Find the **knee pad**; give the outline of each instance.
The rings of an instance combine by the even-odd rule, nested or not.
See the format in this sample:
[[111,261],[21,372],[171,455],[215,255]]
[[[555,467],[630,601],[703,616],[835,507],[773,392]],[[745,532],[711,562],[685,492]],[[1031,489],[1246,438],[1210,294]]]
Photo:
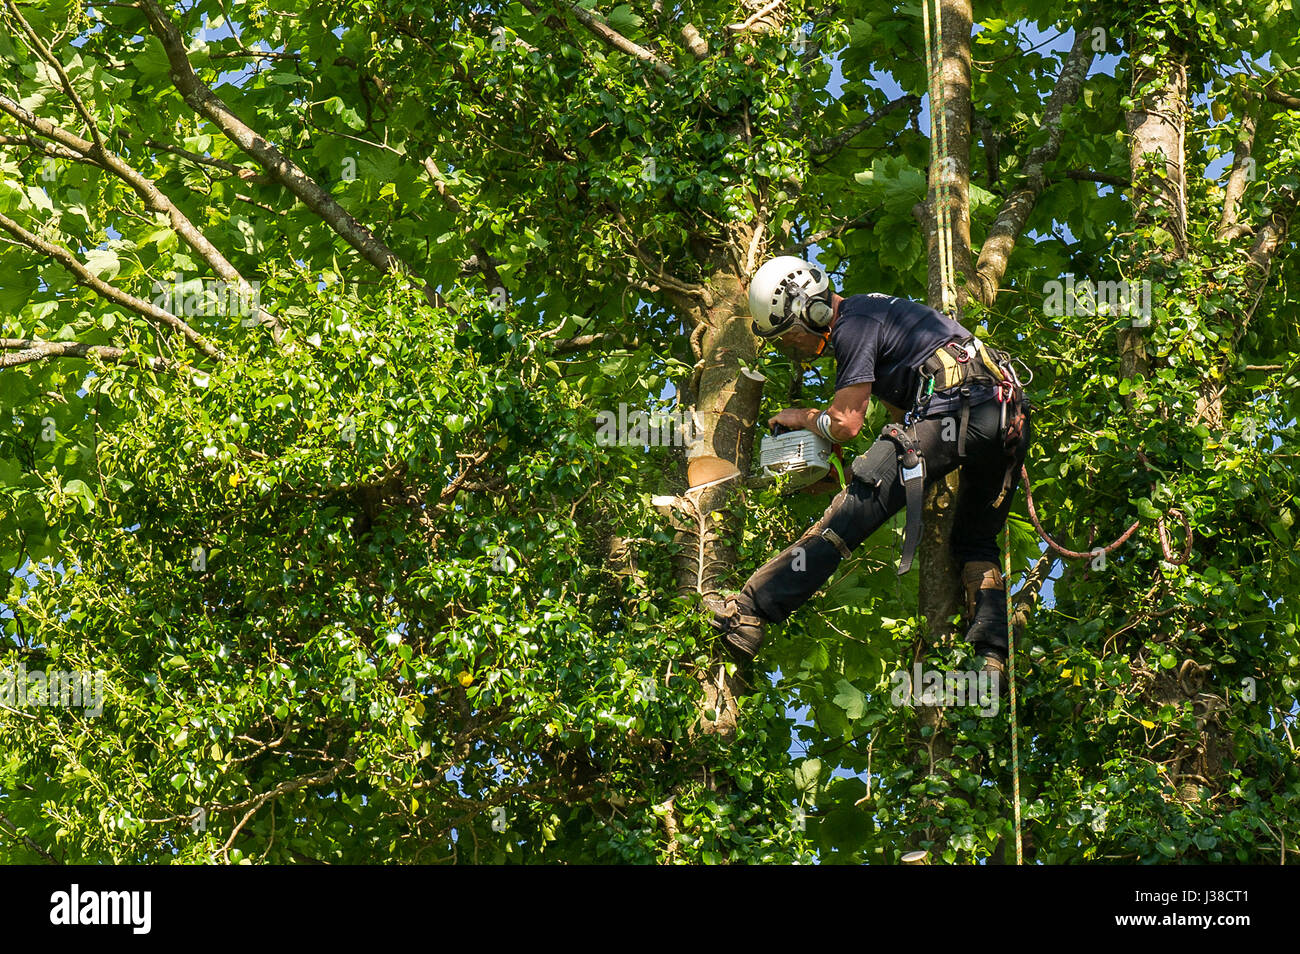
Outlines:
[[878,440],[863,454],[854,458],[851,467],[854,477],[874,488],[894,474],[898,467],[898,451],[891,442]]

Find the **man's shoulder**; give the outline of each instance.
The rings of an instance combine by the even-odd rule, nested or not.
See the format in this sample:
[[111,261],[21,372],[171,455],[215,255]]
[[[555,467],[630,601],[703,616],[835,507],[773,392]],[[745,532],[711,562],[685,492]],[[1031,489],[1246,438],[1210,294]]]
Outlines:
[[875,318],[885,324],[911,327],[924,317],[941,317],[939,313],[923,302],[904,297],[874,292],[854,295],[844,299],[842,311],[852,315],[862,315]]
[[898,299],[894,296],[877,292],[855,294],[844,297],[845,305],[852,305],[857,308],[877,309],[883,306],[887,307]]
[[882,320],[886,317],[896,301],[895,297],[881,293],[872,292],[852,295],[844,298],[840,307],[840,316],[847,318],[860,318],[864,317]]

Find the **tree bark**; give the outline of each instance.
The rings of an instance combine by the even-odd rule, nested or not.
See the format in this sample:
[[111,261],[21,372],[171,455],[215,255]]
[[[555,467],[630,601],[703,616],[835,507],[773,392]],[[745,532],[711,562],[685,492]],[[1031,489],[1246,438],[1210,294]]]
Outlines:
[[1047,184],[1046,172],[1047,164],[1057,157],[1064,135],[1062,120],[1066,107],[1078,101],[1093,57],[1089,30],[1079,26],[1073,47],[1063,67],[1057,84],[1043,109],[1042,127],[1048,131],[1048,139],[1029,153],[1023,164],[1024,183],[1006,198],[981,249],[974,275],[973,294],[985,305],[993,305],[1017,239],[1022,232],[1039,197]]
[[[1167,263],[1188,257],[1185,163],[1185,122],[1189,109],[1186,54],[1176,43],[1168,50],[1161,49],[1161,40],[1145,35],[1132,37],[1128,45],[1133,73],[1131,97],[1135,105],[1126,118],[1129,134],[1135,225],[1163,227],[1173,239],[1160,257]],[[1195,735],[1178,740],[1180,749],[1171,761],[1168,777],[1174,798],[1193,801],[1200,797],[1199,787],[1179,780],[1183,775],[1195,775],[1202,784],[1220,789],[1225,759],[1230,759],[1231,745],[1215,711],[1227,707],[1227,700],[1205,691],[1208,666],[1197,663],[1176,638],[1163,645],[1183,660],[1178,669],[1166,673],[1148,664],[1142,652],[1136,654],[1132,673],[1147,707],[1154,711],[1164,705],[1181,706],[1191,700],[1197,715]],[[1119,329],[1119,356],[1122,375],[1150,374],[1150,361],[1143,344],[1145,329],[1129,327]],[[1222,420],[1221,389],[1216,388],[1216,368],[1207,368],[1198,388],[1197,416],[1206,415],[1215,425]],[[1130,396],[1130,414],[1143,399],[1136,389]],[[1150,257],[1135,264],[1139,275],[1149,267]],[[1141,66],[1141,58],[1148,53],[1155,59],[1151,66]]]
[[[973,276],[971,262],[969,201],[971,89],[970,82],[971,60],[969,39],[972,25],[971,0],[942,0],[942,36],[936,40],[941,51],[945,98],[942,107],[947,118],[948,155],[931,168],[948,187],[955,271],[960,275]],[[919,548],[919,609],[932,642],[950,641],[957,634],[948,620],[959,612],[962,600],[958,571],[948,547],[959,479],[956,472],[936,484],[927,492],[923,524],[925,529]],[[937,239],[937,208],[932,204],[926,212],[928,260],[928,304],[939,309],[942,295]],[[958,288],[959,313],[966,291]],[[937,181],[931,195],[937,196]]]
[[[948,188],[955,274],[973,278],[970,238],[969,194],[971,107],[971,61],[969,40],[972,26],[972,10],[970,0],[942,0],[942,34],[935,38],[942,55],[944,101],[940,106],[946,116],[948,153],[932,166],[932,199],[922,213],[926,225],[928,272],[928,305],[941,309],[942,284],[938,246],[938,186],[943,183]],[[922,659],[925,645],[949,644],[959,635],[950,620],[960,612],[963,601],[959,573],[949,549],[959,478],[956,470],[944,480],[936,482],[926,494],[923,516],[923,534],[918,550],[918,610],[925,623],[924,641],[914,646],[914,661]],[[909,742],[919,774],[933,775],[936,763],[951,756],[952,744],[944,731],[946,725],[943,707],[918,706],[913,734]],[[943,851],[946,829],[931,825],[925,834],[937,857]],[[942,800],[925,799],[922,811],[942,812]],[[957,287],[958,315],[967,290]]]
[[[732,507],[733,496],[750,468],[756,424],[765,378],[752,368],[758,357],[758,340],[750,328],[747,288],[735,262],[743,261],[750,236],[730,247],[719,246],[709,254],[714,266],[703,295],[664,288],[685,323],[696,327],[701,357],[684,397],[693,414],[694,433],[685,453],[686,491],[671,499],[670,512],[678,550],[674,562],[678,595],[713,599],[720,596],[737,559],[730,541],[745,520],[742,508]],[[733,736],[739,712],[736,699],[743,689],[720,659],[699,675],[703,695],[701,724],[703,732]]]

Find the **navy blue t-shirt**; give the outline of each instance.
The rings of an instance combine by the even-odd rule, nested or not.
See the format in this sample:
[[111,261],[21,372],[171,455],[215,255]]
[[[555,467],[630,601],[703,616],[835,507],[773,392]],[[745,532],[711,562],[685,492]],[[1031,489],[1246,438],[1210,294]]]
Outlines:
[[[924,304],[907,299],[876,293],[849,296],[843,299],[829,340],[836,362],[836,390],[855,384],[873,382],[872,393],[905,412],[914,406],[918,382],[917,368],[938,348],[949,341],[966,339],[972,336],[962,325]],[[960,396],[935,393],[926,416],[960,408]],[[974,386],[971,392],[971,404],[981,403],[994,395],[988,386]]]

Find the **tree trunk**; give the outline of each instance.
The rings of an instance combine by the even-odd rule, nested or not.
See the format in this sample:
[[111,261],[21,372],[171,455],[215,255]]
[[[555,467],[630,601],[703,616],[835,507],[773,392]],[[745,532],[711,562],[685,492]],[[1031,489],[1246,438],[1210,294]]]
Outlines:
[[[1187,81],[1186,66],[1179,55],[1164,55],[1160,49],[1161,42],[1145,35],[1129,37],[1133,108],[1125,117],[1130,139],[1130,162],[1135,226],[1157,225],[1167,230],[1173,245],[1165,260],[1186,257],[1186,184],[1184,164],[1184,146]],[[1146,376],[1150,370],[1143,328],[1130,326],[1119,329],[1118,345],[1121,377]],[[1140,405],[1143,396],[1139,388],[1130,393],[1130,407]],[[1141,65],[1140,58],[1150,52],[1156,59],[1150,67]],[[1143,272],[1143,263],[1137,263],[1137,273]]]
[[[674,559],[678,594],[712,599],[720,596],[735,566],[736,554],[730,543],[744,522],[743,509],[731,506],[733,495],[750,469],[755,429],[765,378],[753,369],[758,353],[758,340],[749,326],[747,287],[733,265],[718,265],[707,283],[704,297],[673,296],[683,318],[697,328],[700,358],[686,398],[694,414],[694,438],[686,449],[686,490],[672,501],[672,520],[678,551]],[[724,662],[718,658],[708,671],[699,674],[703,694],[701,726],[704,732],[733,736],[738,715],[736,697],[742,687],[726,673]],[[724,249],[714,262],[736,262],[737,256]]]
[[[1185,116],[1189,112],[1186,62],[1181,48],[1162,51],[1160,41],[1143,35],[1129,40],[1133,73],[1131,97],[1135,105],[1126,117],[1129,134],[1135,224],[1161,227],[1169,233],[1168,249],[1161,257],[1167,263],[1188,257],[1185,161]],[[1201,795],[1200,786],[1179,780],[1191,775],[1218,794],[1231,745],[1216,713],[1228,707],[1227,699],[1206,691],[1211,666],[1193,660],[1177,638],[1162,645],[1182,660],[1177,669],[1164,672],[1137,653],[1132,670],[1148,707],[1154,711],[1165,705],[1180,707],[1191,700],[1197,717],[1195,736],[1178,740],[1180,747],[1170,766],[1168,777],[1176,798],[1195,802]],[[1144,346],[1145,328],[1126,327],[1119,330],[1119,357],[1122,376],[1150,374],[1150,361]],[[1215,387],[1214,368],[1207,368],[1199,386],[1198,412],[1210,418],[1212,426],[1222,420],[1221,391]],[[1130,411],[1139,406],[1143,397],[1136,389],[1131,394]],[[1149,257],[1136,264],[1135,272],[1140,275],[1148,268]],[[1154,55],[1152,66],[1141,66],[1143,54]]]
[[[947,124],[947,154],[931,165],[931,200],[921,215],[926,227],[928,271],[928,305],[941,309],[942,287],[938,241],[938,185],[947,186],[953,260],[957,275],[972,276],[969,205],[971,95],[970,86],[970,44],[972,13],[970,0],[942,0],[942,35],[935,38],[942,55],[943,109]],[[960,635],[950,620],[961,612],[963,599],[960,575],[949,550],[959,478],[956,470],[944,480],[935,483],[926,494],[923,519],[923,534],[918,550],[918,610],[925,623],[924,639],[931,645],[950,643]],[[937,762],[951,757],[952,743],[946,732],[946,721],[942,707],[918,707],[910,747],[916,755],[915,764],[919,773],[933,774]],[[937,858],[945,848],[946,829],[931,825],[926,839],[933,842],[932,854]],[[942,812],[942,800],[926,800],[925,810]],[[965,287],[957,288],[958,315],[965,297]],[[924,645],[914,646],[914,659],[924,656]],[[932,139],[932,151],[939,146]],[[921,732],[931,730],[927,738]]]

